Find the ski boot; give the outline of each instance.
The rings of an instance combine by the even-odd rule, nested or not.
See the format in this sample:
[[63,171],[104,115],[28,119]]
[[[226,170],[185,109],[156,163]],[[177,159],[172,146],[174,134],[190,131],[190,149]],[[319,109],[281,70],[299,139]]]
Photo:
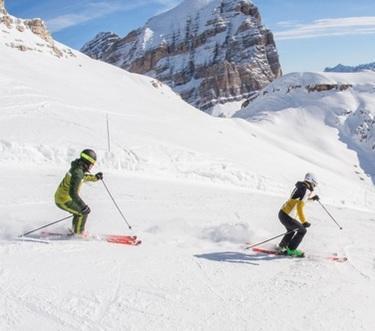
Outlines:
[[292,249],[288,248],[287,249],[286,255],[294,257],[304,257],[304,252],[300,250],[296,249]]

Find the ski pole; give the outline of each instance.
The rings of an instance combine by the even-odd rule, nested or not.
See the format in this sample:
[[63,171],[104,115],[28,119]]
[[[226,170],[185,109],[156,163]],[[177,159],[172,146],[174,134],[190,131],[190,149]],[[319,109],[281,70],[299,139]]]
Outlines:
[[42,229],[47,227],[58,223],[73,217],[75,215],[71,215],[66,217],[50,223],[37,228],[29,231],[23,234],[19,235],[19,237],[27,236],[28,235]]
[[336,224],[339,228],[341,231],[343,228],[335,219],[329,212],[323,204],[318,200],[318,201],[321,206],[326,212],[330,217]]
[[128,222],[126,218],[121,210],[115,200],[108,188],[106,184],[103,179],[101,179],[105,188],[113,202],[123,219],[126,223],[128,225],[129,229],[133,229],[132,228]]
[[256,246],[260,245],[273,240],[274,239],[278,238],[285,235],[289,234],[298,230],[298,228],[295,228],[295,229],[287,231],[288,232],[283,233],[268,239],[261,242],[256,243],[249,246],[244,249],[249,249]]

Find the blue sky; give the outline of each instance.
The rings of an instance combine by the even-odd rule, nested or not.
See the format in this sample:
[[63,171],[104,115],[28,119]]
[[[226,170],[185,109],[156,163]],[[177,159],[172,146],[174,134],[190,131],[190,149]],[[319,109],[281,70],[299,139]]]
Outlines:
[[[375,61],[375,5],[374,0],[252,0],[258,6],[264,24],[273,31],[284,73],[295,71],[319,71],[328,66],[333,66],[339,63],[350,65],[356,65]],[[98,32],[111,31],[124,36],[130,31],[141,26],[152,16],[168,9],[183,1],[180,0],[31,0],[5,0],[8,11],[15,16],[25,18],[39,17],[46,21],[55,39],[72,47],[78,49],[87,41],[94,37]]]

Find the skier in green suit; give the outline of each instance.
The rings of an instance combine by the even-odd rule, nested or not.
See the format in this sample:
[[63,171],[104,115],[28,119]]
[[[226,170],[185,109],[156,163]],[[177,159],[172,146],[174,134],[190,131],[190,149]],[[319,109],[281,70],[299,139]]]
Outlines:
[[80,158],[73,161],[70,169],[66,174],[59,186],[55,194],[55,202],[58,207],[74,215],[73,218],[73,230],[74,234],[84,234],[85,226],[90,209],[88,205],[83,201],[79,195],[80,186],[84,182],[90,181],[95,182],[103,179],[103,173],[99,172],[94,175],[89,172],[97,160],[96,153],[90,149],[85,149],[80,154]]

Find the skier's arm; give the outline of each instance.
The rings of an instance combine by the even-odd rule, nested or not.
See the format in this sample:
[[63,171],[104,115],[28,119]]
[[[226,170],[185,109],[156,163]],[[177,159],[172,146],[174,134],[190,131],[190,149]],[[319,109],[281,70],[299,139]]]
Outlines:
[[321,198],[317,195],[315,195],[311,197],[310,196],[308,200],[317,201],[321,200],[319,199]]
[[94,182],[98,180],[97,176],[93,174],[86,172],[84,175],[84,181],[86,182],[90,181]]

